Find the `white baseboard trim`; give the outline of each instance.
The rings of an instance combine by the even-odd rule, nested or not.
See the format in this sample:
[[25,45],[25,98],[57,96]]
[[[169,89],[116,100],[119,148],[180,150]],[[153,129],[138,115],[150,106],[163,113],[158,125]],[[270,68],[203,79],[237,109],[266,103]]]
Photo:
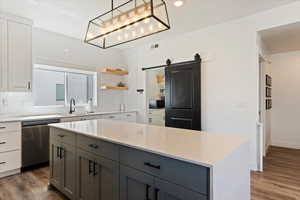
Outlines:
[[2,178],[7,176],[16,175],[14,174],[18,174],[22,171],[19,169],[13,169],[15,170],[10,170],[5,172],[1,172],[0,174],[0,178]]
[[273,139],[272,143],[272,146],[282,147],[286,148],[299,149],[300,149],[300,143],[295,143],[295,141],[291,142],[285,141],[275,141]]

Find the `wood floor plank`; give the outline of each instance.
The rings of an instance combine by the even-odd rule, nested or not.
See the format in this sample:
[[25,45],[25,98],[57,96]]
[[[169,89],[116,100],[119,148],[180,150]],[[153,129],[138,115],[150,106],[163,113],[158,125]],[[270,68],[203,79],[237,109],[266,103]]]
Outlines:
[[252,172],[251,177],[251,199],[254,200],[300,200],[300,150],[277,147],[271,146],[268,153],[264,160],[264,164],[265,168],[263,173],[257,172]]
[[[290,149],[275,147],[270,147],[268,154],[264,161],[265,168],[263,173],[256,172],[252,172],[251,177],[251,200],[300,200],[300,150]],[[65,197],[55,190],[48,190],[47,184],[48,186],[49,169],[45,167],[13,176],[0,179],[0,200],[67,200]]]

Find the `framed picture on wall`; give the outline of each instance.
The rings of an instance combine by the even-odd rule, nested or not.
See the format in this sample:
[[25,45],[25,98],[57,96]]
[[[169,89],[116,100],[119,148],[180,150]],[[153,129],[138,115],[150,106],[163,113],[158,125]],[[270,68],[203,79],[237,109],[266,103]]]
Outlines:
[[266,97],[272,97],[272,89],[270,87],[266,87]]
[[268,75],[266,75],[266,85],[270,87],[272,86],[272,77]]
[[272,99],[266,99],[266,109],[269,110],[272,108]]

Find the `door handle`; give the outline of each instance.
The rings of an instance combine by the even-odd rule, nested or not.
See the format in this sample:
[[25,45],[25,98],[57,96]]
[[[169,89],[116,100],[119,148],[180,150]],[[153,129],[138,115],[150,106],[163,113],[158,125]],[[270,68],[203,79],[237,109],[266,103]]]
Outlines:
[[89,170],[89,176],[92,172],[93,174],[93,170],[92,167],[93,161],[89,160],[89,168],[88,166]]
[[159,192],[160,190],[156,188],[155,189],[155,200],[159,200]]
[[0,129],[5,129],[7,127],[0,127]]
[[64,150],[61,146],[60,148],[60,158],[61,160],[64,156]]
[[5,144],[7,143],[5,142],[0,142],[0,145]]
[[29,91],[31,88],[31,82],[29,81],[27,86]]
[[144,165],[152,168],[159,169],[161,168],[160,165],[156,165],[152,164],[149,162],[145,162]]
[[6,164],[6,162],[0,162],[0,165]]

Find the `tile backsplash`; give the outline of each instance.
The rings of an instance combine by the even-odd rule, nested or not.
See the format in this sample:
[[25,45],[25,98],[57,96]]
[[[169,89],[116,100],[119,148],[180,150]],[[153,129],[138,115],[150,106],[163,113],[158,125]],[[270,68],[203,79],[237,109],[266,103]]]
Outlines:
[[[32,93],[22,92],[0,92],[0,115],[27,115],[42,114],[65,113],[69,112],[69,106],[63,106],[59,107],[57,106],[48,106],[42,107],[38,106],[34,106],[34,101]],[[98,107],[94,107],[95,111],[118,111],[122,102],[123,104],[123,95],[109,94],[110,93],[100,94],[98,92]],[[77,105],[76,110],[78,112],[85,112],[85,107],[78,107]]]

